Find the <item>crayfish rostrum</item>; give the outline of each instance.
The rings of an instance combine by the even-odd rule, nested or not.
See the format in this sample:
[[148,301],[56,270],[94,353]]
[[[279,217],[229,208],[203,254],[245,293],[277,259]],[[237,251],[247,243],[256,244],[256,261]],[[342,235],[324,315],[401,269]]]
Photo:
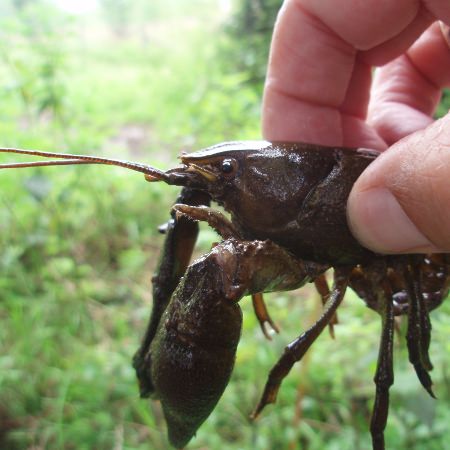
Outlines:
[[[169,440],[177,449],[185,446],[214,408],[229,381],[241,332],[242,314],[238,302],[244,295],[251,295],[256,315],[263,329],[268,325],[276,329],[264,305],[262,293],[295,289],[313,281],[324,302],[324,313],[313,326],[288,345],[270,373],[261,399],[252,414],[255,418],[267,404],[275,402],[282,381],[295,363],[300,360],[326,326],[335,323],[337,310],[349,285],[371,309],[379,313],[382,319],[382,332],[375,380],[376,388],[374,409],[370,425],[374,450],[385,449],[383,434],[388,415],[389,389],[393,382],[393,345],[394,315],[408,316],[407,344],[410,360],[422,385],[433,396],[430,372],[432,367],[428,354],[431,327],[429,312],[440,305],[448,294],[450,259],[447,254],[411,255],[378,255],[361,246],[351,234],[346,221],[346,202],[353,184],[362,172],[379,154],[375,151],[364,149],[333,148],[301,143],[271,143],[263,141],[246,141],[220,144],[194,153],[181,155],[181,166],[164,172],[146,165],[95,157],[3,148],[0,152],[18,153],[57,158],[49,161],[3,164],[0,168],[93,163],[118,165],[144,173],[148,181],[160,181],[183,187],[169,221],[161,230],[166,235],[164,249],[153,282],[153,309],[143,341],[133,360],[139,382],[141,396],[160,400],[168,426]],[[197,221],[206,221],[223,238],[209,253],[190,263],[198,231]],[[213,200],[230,213],[231,220],[209,206]],[[329,289],[324,274],[330,268],[334,269],[333,287]]]

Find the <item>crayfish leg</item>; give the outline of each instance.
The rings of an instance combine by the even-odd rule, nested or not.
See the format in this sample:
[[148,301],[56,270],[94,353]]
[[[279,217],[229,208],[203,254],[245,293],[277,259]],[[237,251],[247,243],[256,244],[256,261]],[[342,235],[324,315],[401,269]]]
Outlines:
[[431,324],[429,316],[429,311],[426,305],[422,294],[421,283],[421,276],[418,264],[414,260],[414,256],[411,256],[404,272],[406,287],[409,299],[407,336],[406,337],[410,363],[413,365],[417,375],[421,383],[431,397],[435,398],[432,388],[432,381],[428,372],[433,369],[429,356],[429,348],[431,336]]
[[394,380],[393,365],[393,343],[394,321],[394,312],[391,287],[387,279],[382,280],[382,289],[378,290],[377,294],[378,300],[378,310],[382,318],[382,331],[376,373],[374,379],[376,386],[376,391],[370,428],[373,446],[373,450],[384,450],[384,430],[386,426],[389,408],[389,389]]
[[322,315],[313,326],[288,345],[285,349],[282,356],[271,370],[262,396],[250,418],[255,419],[268,403],[275,403],[278,391],[283,380],[288,374],[296,362],[300,361],[306,352],[321,333],[325,327],[332,319],[338,307],[342,301],[348,284],[351,268],[341,268],[334,271],[334,283],[329,300],[326,305]]
[[[321,274],[314,280],[314,284],[317,291],[321,297],[322,305],[325,306],[330,296],[330,290],[326,278],[325,274]],[[334,329],[334,325],[338,325],[338,317],[336,312],[333,316],[328,325],[330,335],[334,340],[335,336]]]
[[264,301],[262,293],[257,293],[251,295],[254,311],[260,325],[262,331],[264,335],[268,340],[273,340],[267,329],[267,323],[275,333],[279,333],[279,329],[270,316]]
[[220,235],[223,239],[236,238],[240,238],[240,235],[230,220],[219,211],[217,211],[207,206],[194,206],[183,204],[175,204],[173,207],[177,217],[187,217],[195,221],[204,221]]
[[445,299],[447,298],[450,287],[450,255],[446,254],[428,254],[424,259],[420,269],[422,276],[421,281],[422,287],[422,291],[426,297],[426,303],[428,311],[430,311],[440,306]]

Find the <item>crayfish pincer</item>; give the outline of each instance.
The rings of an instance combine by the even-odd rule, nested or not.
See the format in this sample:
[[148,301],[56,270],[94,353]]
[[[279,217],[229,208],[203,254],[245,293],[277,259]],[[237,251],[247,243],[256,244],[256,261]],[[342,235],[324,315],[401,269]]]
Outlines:
[[[246,141],[220,144],[194,153],[181,155],[181,166],[164,172],[146,165],[82,155],[67,155],[29,150],[0,149],[0,152],[19,153],[55,158],[54,160],[4,164],[0,168],[15,168],[42,165],[86,164],[113,164],[144,173],[147,181],[160,181],[183,187],[172,210],[170,220],[160,229],[165,235],[164,249],[153,281],[153,308],[145,335],[132,361],[138,377],[141,396],[160,400],[167,423],[170,443],[177,448],[184,447],[213,410],[229,381],[241,332],[242,314],[238,303],[243,296],[251,295],[256,315],[264,332],[269,325],[276,331],[263,301],[262,293],[295,289],[313,281],[324,301],[324,311],[318,321],[289,344],[269,374],[263,394],[252,415],[256,417],[267,404],[275,402],[280,385],[294,364],[299,361],[324,329],[336,322],[336,311],[349,285],[370,309],[381,315],[382,327],[377,368],[374,379],[376,387],[374,407],[370,427],[374,450],[384,450],[384,433],[389,409],[389,389],[393,382],[393,333],[395,315],[407,315],[408,321],[406,340],[410,360],[422,385],[433,397],[429,351],[431,327],[429,312],[440,305],[447,296],[450,282],[450,257],[445,254],[413,255],[378,255],[361,246],[349,231],[346,218],[346,203],[353,184],[361,173],[379,154],[375,151],[364,149],[333,148],[301,143],[273,143],[262,141]],[[190,263],[198,232],[198,221],[205,221],[223,238],[210,252]],[[215,201],[230,213],[231,221],[209,205]],[[329,289],[324,274],[330,268],[334,269],[333,286]]]

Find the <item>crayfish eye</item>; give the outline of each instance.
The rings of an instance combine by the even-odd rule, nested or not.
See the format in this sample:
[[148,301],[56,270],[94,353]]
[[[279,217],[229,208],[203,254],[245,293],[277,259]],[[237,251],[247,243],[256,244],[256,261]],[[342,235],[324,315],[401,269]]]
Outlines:
[[232,159],[225,159],[224,161],[223,159],[221,166],[221,170],[222,174],[229,176],[234,174],[236,170],[237,166],[237,164],[236,160]]

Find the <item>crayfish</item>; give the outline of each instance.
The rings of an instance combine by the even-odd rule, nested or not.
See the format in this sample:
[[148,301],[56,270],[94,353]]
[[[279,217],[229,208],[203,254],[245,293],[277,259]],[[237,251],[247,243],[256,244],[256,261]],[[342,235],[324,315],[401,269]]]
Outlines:
[[[153,281],[153,310],[142,343],[133,360],[142,396],[160,400],[168,427],[169,441],[177,448],[184,447],[213,410],[229,381],[241,332],[242,314],[238,303],[243,296],[251,295],[256,315],[262,327],[271,326],[276,330],[263,301],[262,293],[296,289],[310,282],[315,283],[324,303],[323,314],[314,325],[289,344],[269,374],[263,394],[252,415],[256,418],[267,404],[275,402],[280,385],[295,363],[299,361],[324,329],[335,322],[336,312],[348,286],[371,308],[381,316],[382,326],[378,363],[374,380],[376,385],[375,400],[370,428],[374,450],[384,450],[384,431],[388,417],[389,389],[393,382],[393,336],[395,315],[406,315],[408,322],[406,338],[409,358],[423,387],[434,397],[429,372],[432,368],[428,353],[431,327],[429,312],[440,305],[448,294],[450,259],[447,254],[411,255],[379,255],[361,246],[349,231],[346,218],[346,202],[352,186],[360,174],[379,155],[376,151],[364,149],[333,148],[301,143],[271,143],[263,141],[226,143],[181,156],[181,165],[164,172],[146,165],[97,157],[1,148],[0,152],[18,153],[57,158],[49,161],[3,164],[0,168],[14,168],[47,165],[83,164],[114,164],[144,173],[147,181],[159,181],[183,187],[169,221],[162,229],[166,236],[163,253]],[[223,238],[210,252],[189,264],[198,233],[198,221],[206,221]],[[329,289],[324,273],[330,268],[334,269],[333,287]],[[231,220],[210,206],[211,201],[218,203],[230,214]]]

